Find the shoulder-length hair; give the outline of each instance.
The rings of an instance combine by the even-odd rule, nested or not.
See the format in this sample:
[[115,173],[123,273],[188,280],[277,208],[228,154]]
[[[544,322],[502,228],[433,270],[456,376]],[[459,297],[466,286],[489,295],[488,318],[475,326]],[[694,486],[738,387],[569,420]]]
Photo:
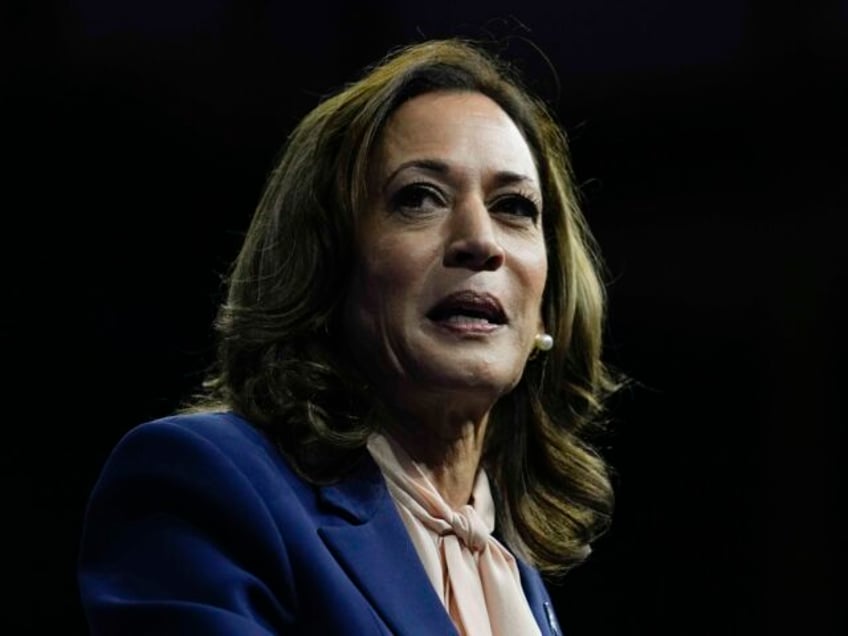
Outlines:
[[188,409],[231,408],[267,433],[304,479],[320,484],[339,478],[361,456],[369,434],[379,426],[376,397],[350,359],[340,322],[355,257],[355,225],[367,199],[369,161],[388,118],[403,101],[430,91],[476,91],[493,99],[514,120],[534,154],[542,183],[548,274],[543,300],[543,320],[555,343],[553,350],[530,358],[518,386],[494,406],[482,458],[496,494],[499,534],[511,548],[546,574],[559,574],[586,558],[590,543],[607,528],[614,502],[606,463],[587,441],[587,431],[600,422],[604,401],[616,385],[601,358],[605,298],[597,252],[577,202],[564,133],[547,106],[524,88],[513,68],[475,42],[453,39],[415,44],[394,51],[355,82],[318,104],[291,133],[269,178],[228,280],[226,301],[221,305],[215,325],[218,339],[216,367],[204,384],[206,393]]

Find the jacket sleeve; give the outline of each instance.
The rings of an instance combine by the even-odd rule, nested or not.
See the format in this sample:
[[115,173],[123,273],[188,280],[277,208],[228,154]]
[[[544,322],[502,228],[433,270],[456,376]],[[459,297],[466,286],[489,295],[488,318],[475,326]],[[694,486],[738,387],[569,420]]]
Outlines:
[[110,456],[91,495],[85,515],[78,567],[81,598],[92,636],[157,634],[163,636],[192,634],[256,636],[289,632],[294,622],[297,602],[286,548],[269,511],[249,479],[217,445],[186,428],[155,421],[138,427],[121,440]]

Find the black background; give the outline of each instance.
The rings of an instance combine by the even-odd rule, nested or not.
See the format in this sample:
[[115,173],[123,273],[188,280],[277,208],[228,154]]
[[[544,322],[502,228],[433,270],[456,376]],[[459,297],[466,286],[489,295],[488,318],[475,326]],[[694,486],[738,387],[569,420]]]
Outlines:
[[[571,138],[574,165],[588,216],[610,268],[609,360],[642,383],[615,401],[616,423],[604,450],[617,469],[618,516],[588,562],[551,589],[569,636],[617,634],[844,634],[845,625],[844,475],[842,469],[846,265],[844,256],[846,72],[848,68],[848,2],[577,0],[569,2],[319,2],[292,4],[253,1],[97,2],[6,2],[2,5],[3,289],[4,426],[3,461],[6,593],[2,615],[6,633],[86,633],[73,574],[84,503],[110,448],[133,424],[168,413],[195,384],[210,355],[210,325],[220,290],[219,277],[234,254],[281,140],[310,108],[392,47],[426,37],[508,35],[507,51],[529,74],[529,84],[553,103]],[[547,54],[555,75],[534,47]]]

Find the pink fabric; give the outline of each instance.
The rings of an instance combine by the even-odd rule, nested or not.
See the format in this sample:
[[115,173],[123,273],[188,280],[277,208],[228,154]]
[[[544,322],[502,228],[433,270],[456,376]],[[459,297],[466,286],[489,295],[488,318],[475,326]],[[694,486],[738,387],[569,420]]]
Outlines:
[[494,528],[495,510],[487,476],[481,468],[472,491],[472,503],[453,510],[437,491],[424,467],[413,461],[397,443],[384,435],[374,434],[369,440],[368,449],[383,473],[391,494],[434,588],[444,604],[460,634],[470,636],[532,636],[540,633],[521,586],[520,575],[513,555],[490,534]]

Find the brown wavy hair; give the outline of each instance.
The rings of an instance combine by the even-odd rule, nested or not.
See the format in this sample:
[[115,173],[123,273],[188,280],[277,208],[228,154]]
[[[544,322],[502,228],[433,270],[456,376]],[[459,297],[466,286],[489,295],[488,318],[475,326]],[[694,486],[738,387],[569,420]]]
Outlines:
[[562,573],[585,558],[591,542],[608,527],[614,503],[607,465],[586,439],[603,419],[605,400],[618,385],[601,359],[605,299],[596,247],[578,205],[564,133],[546,104],[526,90],[514,68],[476,41],[452,39],[424,42],[400,48],[307,114],[288,138],[265,187],[239,253],[226,280],[227,295],[216,320],[217,362],[204,384],[204,392],[182,410],[232,409],[269,434],[297,472],[314,484],[338,480],[361,456],[369,434],[379,426],[378,399],[350,358],[340,321],[353,267],[355,226],[367,198],[367,166],[389,116],[406,100],[430,91],[477,91],[493,99],[516,123],[534,154],[542,183],[548,274],[543,300],[543,320],[555,341],[554,349],[531,358],[517,387],[494,405],[482,459],[492,482],[498,513],[498,533],[511,548],[547,575]]

